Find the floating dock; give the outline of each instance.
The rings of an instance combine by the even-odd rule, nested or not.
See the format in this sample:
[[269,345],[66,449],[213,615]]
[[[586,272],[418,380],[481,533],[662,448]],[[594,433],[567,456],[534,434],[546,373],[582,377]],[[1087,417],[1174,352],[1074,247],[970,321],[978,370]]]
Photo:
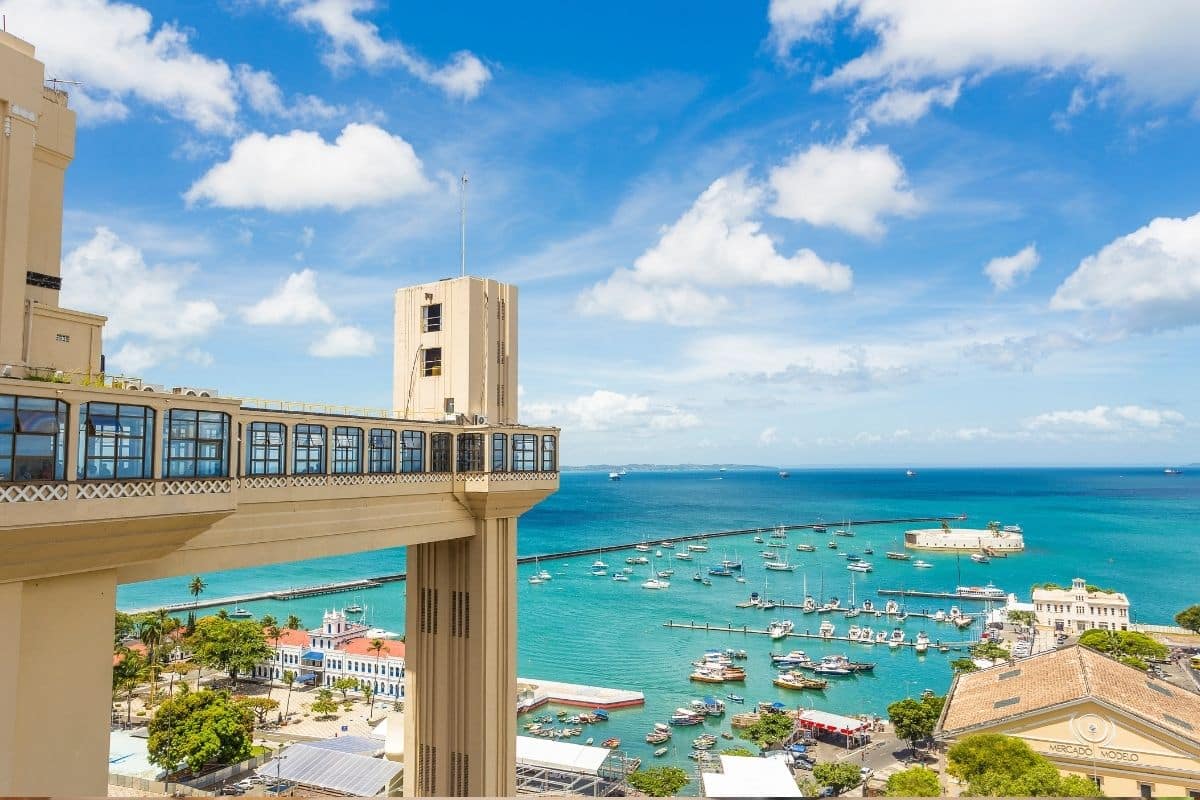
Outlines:
[[[754,635],[768,635],[767,630],[751,628],[747,625],[735,626],[727,623],[723,625],[709,623],[679,622],[668,620],[662,627],[712,632]],[[845,636],[823,636],[818,633],[792,631],[786,637],[793,638],[828,641],[836,641],[867,646],[888,648],[888,643],[873,642],[869,645],[859,640],[852,640]],[[930,651],[936,651],[942,644],[954,651],[967,649],[978,642],[972,641],[963,641],[949,642],[932,639],[929,646]],[[906,639],[900,646],[915,648],[915,642]]]

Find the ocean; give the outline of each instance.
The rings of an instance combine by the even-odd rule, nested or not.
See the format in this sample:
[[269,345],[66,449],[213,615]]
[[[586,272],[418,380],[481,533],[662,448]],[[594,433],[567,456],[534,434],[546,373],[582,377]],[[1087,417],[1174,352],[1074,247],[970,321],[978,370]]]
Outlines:
[[[519,670],[520,676],[640,690],[646,694],[646,707],[614,712],[610,722],[585,730],[584,736],[619,737],[631,753],[654,761],[642,737],[676,708],[706,694],[743,694],[747,710],[758,700],[775,700],[849,714],[884,714],[888,703],[928,688],[942,694],[949,686],[951,654],[798,639],[774,643],[762,636],[664,628],[666,620],[764,627],[773,618],[791,618],[799,631],[816,630],[818,617],[783,608],[769,612],[734,607],[754,591],[800,603],[805,582],[810,594],[848,598],[852,586],[842,553],[874,547],[873,573],[854,575],[856,599],[873,598],[882,608],[878,587],[948,591],[958,584],[994,584],[1026,601],[1033,582],[1067,583],[1076,576],[1129,595],[1135,622],[1170,624],[1176,611],[1198,600],[1190,580],[1200,572],[1200,472],[1171,476],[1149,468],[1099,469],[924,469],[911,479],[898,469],[793,470],[787,480],[768,470],[631,472],[618,482],[599,472],[563,472],[560,491],[520,519],[519,552],[528,555],[723,530],[823,521],[830,525],[828,535],[791,531],[787,553],[795,573],[767,572],[750,535],[715,539],[691,563],[675,560],[670,549],[636,570],[627,584],[588,575],[592,557],[543,562],[554,580],[531,586],[532,564],[522,566],[519,590]],[[982,565],[948,554],[916,554],[934,566],[923,570],[882,557],[886,550],[900,550],[904,524],[856,526],[854,538],[838,538],[838,552],[824,546],[841,520],[961,515],[969,518],[954,525],[983,528],[990,519],[1023,527],[1027,551]],[[386,574],[405,569],[402,549],[204,575],[208,598]],[[322,610],[360,601],[372,626],[404,631],[404,584],[395,583],[352,594],[246,604],[256,616],[298,614],[307,628],[319,624]],[[878,663],[873,673],[831,680],[825,692],[795,692],[774,687],[768,653],[802,649],[814,658],[836,652]],[[747,682],[712,688],[689,682],[690,662],[709,648],[747,649]],[[119,587],[118,607],[133,608],[185,601],[190,575]],[[693,573],[728,556],[744,560],[746,583],[714,577],[710,587],[690,580]],[[951,626],[910,618],[904,627],[910,640],[922,629],[934,639],[957,641],[965,636]],[[666,761],[687,765],[687,744],[700,730],[679,728]],[[651,567],[677,570],[666,592],[641,589]],[[952,600],[909,599],[909,611],[949,609]],[[604,553],[612,571],[622,567],[631,550]],[[852,622],[881,629],[887,621],[862,616]],[[728,719],[710,718],[703,728],[728,730]],[[830,617],[842,636],[852,621]],[[816,553],[794,551],[801,541],[817,545]],[[982,611],[981,603],[963,603],[964,610]]]

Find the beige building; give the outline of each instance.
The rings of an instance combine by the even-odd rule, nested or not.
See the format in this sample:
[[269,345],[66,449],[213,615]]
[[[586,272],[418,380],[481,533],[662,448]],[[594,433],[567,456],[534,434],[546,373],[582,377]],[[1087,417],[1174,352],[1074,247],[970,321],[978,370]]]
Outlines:
[[1035,587],[1032,591],[1032,601],[1039,626],[1072,633],[1076,633],[1094,629],[1107,630],[1127,630],[1130,623],[1130,602],[1124,593],[1089,587],[1083,578],[1074,578],[1070,587],[1058,588]]
[[[408,547],[404,688],[405,792],[410,795],[509,795],[515,793],[517,517],[558,488],[559,430],[521,426],[516,417],[516,290],[470,276],[400,291],[397,296],[395,409],[373,410],[290,402],[254,402],[184,390],[169,392],[103,374],[101,335],[104,318],[58,309],[63,173],[74,151],[74,118],[65,93],[43,89],[44,70],[31,45],[0,32],[0,381],[0,636],[7,654],[0,662],[0,795],[104,795],[106,788],[115,587],[124,583],[401,546]],[[431,305],[442,306],[435,331]]]
[[1035,751],[1049,758],[1061,771],[1092,778],[1107,796],[1184,797],[1200,799],[1200,695],[1165,683],[1089,649],[1076,646],[1052,651],[1013,663],[955,677],[938,725],[937,737],[950,741],[975,733],[998,733],[1021,738]]

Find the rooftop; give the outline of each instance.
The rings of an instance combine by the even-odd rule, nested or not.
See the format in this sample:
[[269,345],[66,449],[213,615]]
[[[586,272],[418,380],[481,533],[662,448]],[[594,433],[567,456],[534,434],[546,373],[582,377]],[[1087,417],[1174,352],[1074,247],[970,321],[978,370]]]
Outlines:
[[386,793],[402,769],[402,765],[396,762],[304,744],[295,744],[283,751],[282,757],[270,760],[255,771],[260,775],[272,778],[277,776],[290,782],[353,796],[370,797]]
[[956,677],[951,687],[939,727],[942,735],[953,736],[1041,711],[1089,699],[1130,715],[1200,746],[1200,695],[1148,678],[1145,673],[1084,647],[1073,646]]
[[[377,656],[376,651],[372,648],[373,637],[361,637],[347,641],[337,649],[349,654],[364,656]],[[405,643],[396,640],[382,639],[383,647],[378,654],[383,657],[391,656],[401,658],[405,657]]]
[[801,793],[786,763],[782,759],[720,755],[722,773],[702,773],[704,795],[708,797],[724,798],[735,797],[801,797]]

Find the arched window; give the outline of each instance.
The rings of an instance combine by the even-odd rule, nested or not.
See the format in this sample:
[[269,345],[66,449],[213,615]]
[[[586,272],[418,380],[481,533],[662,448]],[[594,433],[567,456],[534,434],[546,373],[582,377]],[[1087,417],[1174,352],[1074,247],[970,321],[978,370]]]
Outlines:
[[169,409],[164,420],[163,441],[164,446],[163,467],[163,476],[168,478],[227,477],[229,473],[229,444],[230,416],[222,412],[179,409]]
[[0,394],[0,481],[65,480],[65,431],[67,416],[67,403],[52,398],[22,397]]
[[145,479],[153,477],[153,447],[154,411],[150,408],[137,405],[90,402],[80,407],[79,459],[77,473],[80,479],[90,480]]
[[353,474],[362,472],[362,451],[363,433],[362,428],[342,426],[336,426],[334,430],[333,463],[333,474]]
[[246,475],[284,475],[286,460],[286,428],[282,423],[270,422],[252,422],[247,427],[247,448],[245,470]]
[[299,424],[294,426],[293,437],[293,446],[294,458],[293,473],[298,474],[325,474],[326,427],[321,425]]

